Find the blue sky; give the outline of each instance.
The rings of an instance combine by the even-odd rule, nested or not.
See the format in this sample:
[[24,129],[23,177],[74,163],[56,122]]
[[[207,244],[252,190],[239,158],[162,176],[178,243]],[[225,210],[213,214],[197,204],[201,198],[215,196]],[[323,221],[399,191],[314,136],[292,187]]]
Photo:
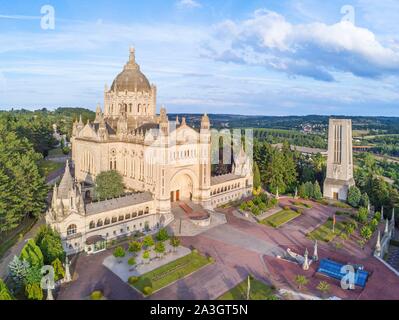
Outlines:
[[[158,105],[164,104],[169,112],[224,113],[267,115],[338,114],[399,116],[399,0],[350,0],[340,1],[294,0],[272,1],[215,0],[81,1],[12,1],[0,0],[0,108],[4,109],[77,106],[95,109],[96,103],[103,103],[104,84],[110,85],[127,60],[129,46],[135,45],[137,62],[151,82],[158,86]],[[41,7],[47,4],[53,6],[55,13],[55,30],[41,29]]]

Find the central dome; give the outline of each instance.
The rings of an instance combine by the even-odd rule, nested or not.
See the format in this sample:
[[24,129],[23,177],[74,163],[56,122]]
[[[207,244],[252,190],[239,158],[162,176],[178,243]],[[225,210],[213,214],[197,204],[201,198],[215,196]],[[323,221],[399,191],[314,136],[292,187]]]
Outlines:
[[125,66],[123,72],[119,73],[113,82],[111,87],[111,91],[118,91],[116,92],[125,91],[134,91],[151,92],[151,86],[148,80],[144,74],[140,71],[140,67],[135,61],[135,53],[132,47],[130,50],[130,55],[128,63]]

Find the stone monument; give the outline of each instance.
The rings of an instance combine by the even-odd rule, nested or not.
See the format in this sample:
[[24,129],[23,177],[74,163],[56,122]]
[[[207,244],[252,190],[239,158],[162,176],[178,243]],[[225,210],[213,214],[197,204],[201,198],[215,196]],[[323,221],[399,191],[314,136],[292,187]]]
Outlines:
[[329,119],[328,147],[327,172],[324,184],[324,197],[333,199],[346,201],[349,187],[353,186],[355,183],[353,176],[352,136],[352,124],[350,119]]

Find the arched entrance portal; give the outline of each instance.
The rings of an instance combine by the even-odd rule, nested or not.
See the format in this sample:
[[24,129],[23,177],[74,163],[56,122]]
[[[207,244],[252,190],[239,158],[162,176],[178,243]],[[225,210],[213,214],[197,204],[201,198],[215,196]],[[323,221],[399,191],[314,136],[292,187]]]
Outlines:
[[192,179],[189,175],[185,174],[180,174],[178,175],[172,179],[171,184],[170,191],[171,189],[170,199],[171,197],[171,202],[180,201],[186,201],[190,200],[191,202],[193,195],[193,183]]

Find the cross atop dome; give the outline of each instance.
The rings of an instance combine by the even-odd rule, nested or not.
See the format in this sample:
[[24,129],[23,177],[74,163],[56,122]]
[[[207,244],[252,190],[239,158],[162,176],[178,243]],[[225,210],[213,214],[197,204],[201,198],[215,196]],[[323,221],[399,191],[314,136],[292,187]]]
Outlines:
[[126,63],[125,68],[126,69],[130,69],[139,70],[139,66],[136,62],[135,55],[135,49],[132,45],[129,49],[129,61]]

